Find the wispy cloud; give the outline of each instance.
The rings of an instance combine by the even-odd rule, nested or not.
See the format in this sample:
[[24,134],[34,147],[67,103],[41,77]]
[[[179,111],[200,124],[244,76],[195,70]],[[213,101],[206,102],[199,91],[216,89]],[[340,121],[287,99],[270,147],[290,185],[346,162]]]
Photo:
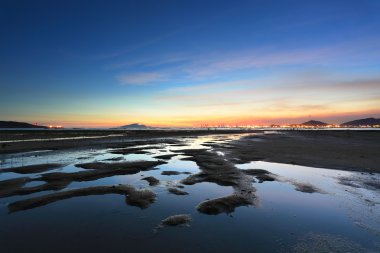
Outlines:
[[135,59],[121,60],[109,64],[107,68],[121,70],[124,68],[131,68],[149,72],[164,73],[168,78],[176,83],[186,81],[209,81],[212,79],[221,79],[229,75],[246,74],[251,75],[254,71],[263,69],[268,70],[277,68],[282,69],[293,66],[310,67],[320,66],[333,67],[350,67],[370,64],[374,64],[380,60],[380,44],[378,39],[368,39],[364,41],[360,40],[315,47],[285,48],[275,44],[262,47],[221,52],[210,52],[206,54],[194,52],[179,52],[175,53],[158,55]]
[[[368,109],[375,109],[380,107],[380,92],[377,88],[380,84],[380,78],[366,79],[352,79],[348,81],[344,79],[331,80],[328,75],[319,75],[321,76],[308,75],[309,79],[315,77],[311,84],[305,76],[289,78],[283,82],[280,77],[278,84],[269,79],[270,85],[257,85],[261,82],[266,83],[266,79],[258,80],[245,80],[241,81],[243,85],[239,86],[240,81],[232,82],[203,84],[198,86],[170,89],[161,92],[152,99],[157,108],[166,108],[175,104],[177,109],[183,112],[187,112],[191,115],[218,115],[221,117],[229,118],[235,115],[248,115],[264,117],[269,117],[273,116],[282,117],[294,115],[303,116],[301,115],[310,114],[314,115],[324,113],[324,114],[342,112],[348,110],[353,112]],[[214,104],[219,105],[214,111]]]
[[377,62],[380,58],[380,51],[379,40],[375,39],[371,40],[364,41],[360,41],[308,48],[288,49],[274,46],[269,46],[261,48],[242,50],[206,57],[197,61],[193,61],[190,65],[184,66],[183,70],[191,76],[200,78],[229,73],[236,71],[243,71],[274,67],[282,67],[298,65],[307,66],[353,66]]
[[129,73],[120,75],[117,77],[120,83],[124,84],[125,85],[145,85],[153,83],[161,82],[165,80],[165,78],[164,74],[155,72],[142,72],[138,73]]

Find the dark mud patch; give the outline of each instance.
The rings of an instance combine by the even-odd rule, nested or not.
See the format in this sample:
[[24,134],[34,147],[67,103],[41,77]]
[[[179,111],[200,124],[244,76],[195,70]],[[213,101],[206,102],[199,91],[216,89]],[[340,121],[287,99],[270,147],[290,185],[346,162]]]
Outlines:
[[203,142],[202,145],[205,144],[213,144],[218,142],[212,141],[205,141],[207,142]]
[[147,190],[138,190],[131,186],[127,185],[120,185],[116,186],[100,186],[71,190],[55,193],[19,201],[14,202],[8,205],[9,212],[11,213],[30,209],[46,205],[58,201],[75,197],[79,197],[93,195],[115,194],[119,194],[126,195],[126,203],[130,205],[136,206],[142,208],[146,208],[155,201],[156,196],[154,192]]
[[123,157],[116,157],[112,158],[105,159],[102,161],[121,161],[126,159]]
[[156,150],[161,149],[164,147],[165,143],[161,143],[159,144],[155,142],[150,144],[156,144],[154,145],[145,145],[147,144],[138,145],[130,147],[121,147],[115,148],[109,151],[109,153],[116,154],[128,155],[129,154],[151,154],[151,150]]
[[204,149],[180,149],[172,150],[172,152],[188,155],[192,156],[195,155],[200,154],[204,154],[204,152],[206,152],[210,149],[206,149],[206,148]]
[[170,226],[170,227],[179,226],[184,226],[189,227],[192,220],[191,215],[187,214],[180,214],[176,215],[170,216],[162,220],[158,226],[152,231],[157,232],[158,228],[159,229]]
[[214,149],[233,149],[237,148],[233,146],[228,144],[222,143],[212,143],[208,144],[202,144],[203,146],[210,147]]
[[356,175],[358,176],[346,177],[342,177],[337,180],[340,184],[356,188],[361,188],[370,190],[375,191],[380,191],[380,182],[379,177],[367,175],[361,176],[363,175]]
[[250,175],[255,176],[259,175],[270,174],[270,172],[266,170],[262,169],[246,169],[241,171],[245,172],[243,173]]
[[22,188],[27,183],[32,181],[32,179],[28,177],[23,177],[21,178],[10,179],[6,180],[0,181],[0,197],[5,197],[13,195],[15,191]]
[[0,181],[0,189],[11,188],[17,187],[21,187],[27,183],[31,181],[32,181],[32,179],[28,177],[20,177],[22,178],[17,178]]
[[110,151],[109,152],[109,153],[114,154],[120,154],[124,155],[135,154],[150,154],[152,153],[148,151],[143,148],[124,148],[122,149],[117,149]]
[[209,200],[203,202],[198,205],[197,210],[202,213],[210,215],[217,215],[221,213],[225,213],[229,214],[234,212],[235,208],[242,206],[245,206],[252,205],[252,202],[248,200],[248,199],[238,195],[231,195],[229,196],[215,199]]
[[179,154],[167,154],[165,155],[161,155],[155,156],[152,158],[167,160],[169,160],[173,157],[177,156]]
[[318,188],[313,185],[306,183],[300,183],[296,182],[292,184],[295,186],[295,190],[298,191],[306,193],[325,193],[320,189]]
[[176,171],[163,171],[162,170],[161,175],[167,175],[168,176],[173,175],[177,175],[182,174],[180,172]]
[[84,160],[92,158],[89,156],[84,156],[83,157],[79,157],[76,159],[80,160]]
[[339,178],[338,182],[343,185],[348,186],[355,188],[361,188],[361,185],[357,182],[351,178]]
[[173,187],[169,188],[168,187],[168,192],[172,194],[179,195],[188,195],[189,193],[185,191],[183,191]]
[[[26,195],[43,191],[50,191],[48,190],[54,191],[61,190],[67,187],[70,183],[70,181],[50,181],[52,182],[47,182],[43,184],[35,186],[29,187],[23,187],[24,184],[20,185],[15,185],[12,187],[8,187],[3,190],[0,190],[0,196],[1,198],[6,197],[20,195]],[[33,179],[29,179],[29,182],[34,181],[38,181],[40,180]]]
[[150,145],[149,148],[155,148],[160,147],[161,149],[164,145],[171,144],[176,144],[180,145],[181,141],[177,139],[172,139],[170,138],[166,139],[158,138],[154,138],[156,139],[137,140],[124,142],[119,144],[116,143],[114,144],[106,146],[109,148],[135,148],[140,149],[142,148],[137,146],[146,146]]
[[266,181],[275,181],[276,179],[275,175],[271,174],[264,174],[256,176],[256,180],[257,179],[259,183],[262,183]]
[[1,169],[0,172],[11,172],[21,174],[29,174],[45,172],[51,170],[59,168],[63,166],[62,164],[52,163],[48,163],[46,164],[40,164],[32,165],[17,167]]
[[98,170],[102,170],[109,171],[121,169],[131,171],[135,171],[140,172],[138,171],[144,170],[153,166],[162,165],[162,164],[166,164],[166,162],[160,161],[126,161],[128,162],[109,163],[97,162],[89,163],[77,164],[74,166],[85,169]]
[[51,185],[55,183],[62,184],[68,184],[73,181],[89,181],[96,180],[101,178],[114,176],[119,175],[126,175],[135,174],[141,171],[146,171],[150,170],[155,169],[155,165],[156,166],[167,163],[162,161],[137,161],[133,162],[106,163],[100,162],[81,164],[75,165],[78,167],[84,168],[89,170],[70,173],[54,172],[56,173],[46,173],[35,179],[44,181]]
[[174,175],[187,174],[191,174],[191,172],[187,172],[171,171],[163,171],[162,170],[161,175],[164,175],[169,176]]
[[262,183],[266,181],[276,181],[277,179],[276,175],[266,170],[260,169],[245,169],[247,170],[242,170],[242,172],[248,175],[254,176],[258,181],[260,183]]
[[204,182],[215,183],[221,186],[232,186],[234,191],[232,195],[212,200],[205,201],[198,205],[197,210],[202,213],[216,215],[222,213],[232,213],[238,206],[253,205],[257,205],[257,198],[255,194],[256,190],[253,186],[252,181],[252,177],[248,175],[238,168],[232,163],[221,156],[219,156],[217,152],[210,151],[206,149],[198,149],[194,150],[188,149],[186,150],[180,150],[187,156],[184,160],[194,161],[198,166],[201,172],[189,176],[181,181],[182,184],[187,185],[192,185]]
[[[76,181],[80,182],[83,181],[90,181],[117,175],[124,175],[135,174],[141,171],[153,170],[158,165],[166,163],[162,161],[136,161],[134,162],[110,163],[95,162],[75,165],[78,167],[84,168],[89,170],[69,173],[57,172],[43,174],[36,178],[32,178],[26,177],[1,181],[0,182],[0,197],[6,197],[18,195],[26,195],[38,192],[51,190],[55,191],[65,189],[71,182]],[[42,181],[46,182],[45,184],[29,187],[24,187],[25,184],[34,181]]]
[[215,153],[210,152],[204,149],[198,149],[194,150],[182,150],[187,157],[182,159],[192,161],[196,163],[201,171],[200,173],[192,175],[181,181],[184,184],[190,185],[202,182],[209,182],[216,183],[222,186],[235,186],[239,184],[239,181],[243,175],[233,164],[225,160],[219,156]]
[[155,186],[159,184],[160,182],[158,179],[152,176],[148,176],[150,177],[145,177],[140,180],[144,180],[148,182],[150,186]]
[[363,182],[368,188],[369,189],[380,190],[380,181],[367,181]]
[[225,171],[225,172],[221,171],[219,172],[214,172],[216,173],[208,172],[201,172],[190,176],[182,180],[181,181],[182,184],[187,185],[193,185],[195,184],[204,182],[215,183],[221,186],[237,186],[239,183],[239,176],[234,172]]
[[129,192],[126,198],[126,203],[132,206],[134,206],[144,209],[148,208],[151,204],[155,202],[156,196],[156,194],[152,191],[145,189],[139,190],[133,189],[133,190]]

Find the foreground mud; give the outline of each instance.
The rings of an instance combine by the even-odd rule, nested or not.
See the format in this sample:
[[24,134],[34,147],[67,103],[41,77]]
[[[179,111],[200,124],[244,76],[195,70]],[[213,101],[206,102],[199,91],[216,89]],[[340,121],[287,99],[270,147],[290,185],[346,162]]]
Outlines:
[[200,203],[197,209],[199,212],[210,215],[217,215],[223,213],[232,214],[235,210],[235,208],[242,206],[246,206],[251,205],[253,204],[250,198],[242,196],[243,195],[232,195],[224,197],[210,200],[208,200],[201,203]]
[[[80,164],[76,165],[76,166],[87,169],[85,171],[81,171],[69,173],[59,172],[54,172],[42,174],[38,177],[31,178],[29,177],[24,177],[10,180],[0,181],[0,192],[0,197],[6,197],[18,195],[26,195],[38,192],[52,190],[56,191],[66,188],[70,183],[75,182],[91,181],[107,177],[118,175],[128,175],[135,174],[141,171],[145,171],[154,169],[154,167],[166,163],[162,161],[138,161],[134,162],[121,162],[107,163],[99,162]],[[34,181],[41,181],[46,182],[41,185],[30,187],[24,187],[25,184]]]
[[155,227],[153,231],[156,232],[160,229],[164,228],[165,227],[172,226],[170,227],[177,226],[185,226],[189,227],[192,220],[191,215],[187,214],[180,214],[176,215],[170,216],[164,219]]
[[139,207],[143,209],[148,207],[152,203],[154,202],[156,197],[155,193],[149,190],[138,190],[131,186],[127,185],[119,185],[115,186],[101,186],[78,189],[65,191],[60,192],[41,196],[20,201],[14,202],[8,205],[9,211],[10,213],[34,208],[42,206],[58,201],[75,197],[87,196],[92,195],[117,194],[126,195],[126,203],[130,205]]
[[197,208],[198,211],[205,214],[214,215],[222,213],[232,213],[237,207],[242,206],[254,205],[255,207],[258,203],[258,199],[255,194],[256,190],[253,185],[253,180],[252,176],[247,174],[243,171],[234,166],[231,162],[227,161],[224,157],[219,155],[215,152],[204,149],[184,149],[177,151],[183,153],[187,158],[182,159],[193,161],[198,165],[201,172],[197,174],[191,175],[181,181],[182,184],[189,185],[193,185],[198,183],[207,182],[215,183],[221,186],[232,186],[234,191],[233,195],[211,200],[207,200],[201,203]]
[[41,164],[25,166],[8,168],[0,169],[0,173],[9,172],[17,173],[22,174],[28,174],[39,173],[55,169],[59,168],[63,166],[62,164],[52,163],[54,164]]

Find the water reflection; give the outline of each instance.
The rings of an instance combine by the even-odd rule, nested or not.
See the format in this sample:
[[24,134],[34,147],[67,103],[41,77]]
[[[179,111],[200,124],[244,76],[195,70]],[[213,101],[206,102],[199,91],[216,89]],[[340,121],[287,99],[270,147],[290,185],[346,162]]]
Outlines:
[[[336,243],[337,238],[357,250],[378,251],[380,220],[379,204],[380,200],[378,189],[355,187],[342,183],[341,178],[359,178],[363,183],[367,179],[380,180],[379,175],[373,175],[257,161],[245,164],[234,165],[224,153],[213,151],[213,144],[226,144],[242,135],[218,136],[187,138],[181,143],[134,145],[135,150],[147,150],[149,154],[111,154],[116,149],[132,147],[114,147],[88,150],[84,149],[46,152],[3,156],[3,168],[52,163],[60,163],[62,167],[36,173],[22,174],[4,171],[0,173],[0,244],[4,252],[46,252],[52,249],[56,252],[121,252],[126,250],[136,252],[149,252],[161,248],[168,252],[192,252],[196,250],[204,252],[246,252],[248,248],[256,251],[289,252],[304,249],[305,234],[313,242]],[[191,228],[176,227],[160,230],[157,235],[151,232],[166,217],[177,214],[188,214],[192,217]],[[189,193],[188,195],[176,195],[169,192],[170,187]],[[159,181],[154,186],[142,178],[153,177]],[[162,174],[162,171],[174,171],[179,173]],[[118,164],[121,166],[107,168],[108,164]],[[77,164],[95,164],[94,168]],[[149,163],[140,164],[141,160]],[[135,164],[131,168],[128,163]]]

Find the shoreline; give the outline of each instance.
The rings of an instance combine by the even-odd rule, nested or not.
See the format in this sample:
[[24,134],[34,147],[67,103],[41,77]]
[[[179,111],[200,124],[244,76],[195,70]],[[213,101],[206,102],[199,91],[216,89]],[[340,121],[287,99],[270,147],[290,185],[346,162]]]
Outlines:
[[50,149],[55,150],[89,146],[94,147],[105,145],[126,143],[137,140],[161,139],[187,137],[194,137],[219,134],[236,134],[259,133],[265,132],[261,130],[46,130],[30,131],[26,130],[2,131],[0,129],[0,154],[5,154],[25,152]]

